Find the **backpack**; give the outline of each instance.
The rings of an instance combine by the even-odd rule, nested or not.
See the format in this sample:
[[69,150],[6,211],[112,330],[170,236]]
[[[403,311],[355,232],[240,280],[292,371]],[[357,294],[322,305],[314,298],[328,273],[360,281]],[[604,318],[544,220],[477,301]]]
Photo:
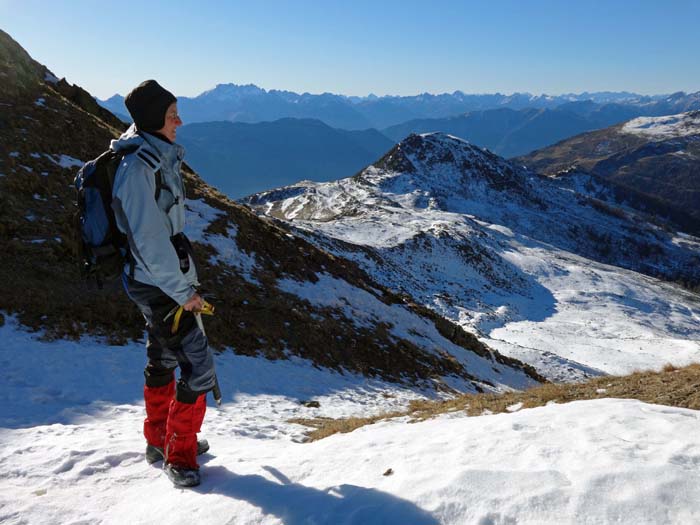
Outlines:
[[[131,263],[133,273],[134,262],[130,252],[127,237],[118,228],[111,204],[114,181],[117,169],[125,156],[137,150],[139,145],[116,152],[110,149],[83,165],[76,175],[74,183],[77,191],[77,211],[74,218],[78,261],[82,278],[90,282],[94,278],[99,289],[103,288],[105,283],[113,283],[119,279],[127,262]],[[155,200],[158,200],[163,183],[161,174],[159,169],[155,174],[156,178]]]

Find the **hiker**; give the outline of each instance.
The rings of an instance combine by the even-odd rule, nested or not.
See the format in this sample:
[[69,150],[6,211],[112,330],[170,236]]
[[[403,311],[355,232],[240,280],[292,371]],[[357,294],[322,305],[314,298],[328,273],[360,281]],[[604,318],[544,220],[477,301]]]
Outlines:
[[[208,442],[196,440],[206,411],[206,395],[215,385],[214,362],[205,334],[196,321],[195,315],[205,304],[195,288],[199,285],[190,243],[183,233],[185,218],[185,192],[180,170],[185,148],[175,143],[177,128],[183,124],[178,114],[176,97],[153,80],[147,80],[136,87],[126,97],[125,104],[135,123],[119,138],[111,142],[110,148],[115,151],[138,148],[124,157],[115,175],[112,206],[118,228],[127,236],[130,254],[122,276],[125,291],[145,317],[148,336],[144,394],[146,413],[144,432],[147,443],[146,458],[149,463],[164,460],[163,469],[176,486],[196,486],[201,482],[196,456],[209,450]],[[180,305],[185,309],[181,316],[172,315]],[[180,379],[175,383],[175,369],[180,366]]]

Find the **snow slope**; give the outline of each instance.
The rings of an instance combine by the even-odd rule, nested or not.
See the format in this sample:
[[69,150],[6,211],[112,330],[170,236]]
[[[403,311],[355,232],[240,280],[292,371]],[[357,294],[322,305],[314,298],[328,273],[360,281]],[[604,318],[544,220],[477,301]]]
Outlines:
[[681,365],[700,360],[700,296],[649,276],[658,274],[668,279],[700,277],[700,239],[676,234],[645,222],[645,218],[629,208],[616,208],[590,198],[582,188],[561,185],[556,181],[537,177],[492,154],[446,134],[436,133],[410,137],[384,158],[355,177],[328,183],[303,183],[250,197],[245,201],[260,212],[289,221],[307,239],[332,252],[356,261],[378,282],[405,293],[476,334],[498,351],[532,365],[548,379],[569,381],[604,373],[625,374],[637,369],[659,368],[668,362]]
[[[358,377],[317,370],[299,361],[275,362],[243,357],[216,360],[226,403],[219,409],[210,407],[202,430],[213,448],[201,458],[204,483],[194,490],[175,489],[155,465],[147,465],[144,459],[140,368],[145,356],[140,346],[110,347],[95,341],[45,343],[22,331],[10,317],[0,331],[0,360],[8,376],[0,395],[0,470],[4,477],[0,494],[0,522],[9,524],[188,523],[225,524],[516,524],[686,524],[700,521],[700,440],[697,431],[700,416],[695,411],[650,405],[636,401],[607,399],[550,406],[494,416],[467,417],[460,412],[412,425],[403,420],[388,421],[312,443],[301,443],[302,427],[286,422],[289,417],[359,415],[395,408],[424,393]],[[299,401],[318,400],[320,408],[306,408]],[[42,363],[41,376],[29,373]],[[20,348],[28,358],[16,360]]]
[[620,128],[620,132],[636,135],[640,135],[652,140],[665,140],[671,138],[675,138],[696,135],[700,134],[700,110],[674,115],[655,117],[640,117],[633,119],[626,123]]

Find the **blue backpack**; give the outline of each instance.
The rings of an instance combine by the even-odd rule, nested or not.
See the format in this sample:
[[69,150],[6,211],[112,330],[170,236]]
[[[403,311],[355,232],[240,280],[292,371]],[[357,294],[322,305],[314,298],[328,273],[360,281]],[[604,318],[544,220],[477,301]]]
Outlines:
[[[127,262],[133,263],[126,235],[118,229],[112,207],[112,193],[116,172],[124,156],[135,151],[138,146],[116,152],[110,149],[95,159],[88,162],[78,171],[74,182],[77,192],[77,211],[75,215],[75,225],[78,253],[81,276],[87,281],[96,280],[98,288],[102,289],[105,283],[113,283],[119,279]],[[157,200],[163,185],[160,169],[156,173],[156,186],[155,199]]]

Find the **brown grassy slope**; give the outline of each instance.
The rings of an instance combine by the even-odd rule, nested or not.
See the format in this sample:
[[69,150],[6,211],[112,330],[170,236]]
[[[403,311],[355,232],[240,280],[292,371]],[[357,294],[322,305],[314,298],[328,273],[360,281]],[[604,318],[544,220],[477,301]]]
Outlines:
[[572,167],[592,173],[610,182],[619,201],[626,201],[633,206],[672,220],[683,230],[697,235],[700,231],[700,142],[697,135],[693,136],[654,141],[647,137],[619,132],[624,123],[609,128],[581,134],[515,159],[533,170],[546,175],[553,176]]
[[547,147],[536,150],[528,154],[514,159],[518,163],[524,164],[535,171],[547,175],[553,175],[574,165],[579,168],[586,171],[593,171],[596,164],[622,151],[635,149],[645,144],[647,140],[640,136],[628,134],[620,134],[619,130],[623,124],[612,127],[580,134]]
[[309,440],[317,440],[338,433],[350,432],[362,426],[397,417],[410,417],[412,422],[425,420],[446,413],[463,411],[470,416],[503,413],[511,406],[522,402],[522,408],[532,408],[542,406],[550,402],[563,403],[575,401],[608,398],[638,399],[643,402],[699,410],[700,406],[700,365],[696,364],[681,368],[667,366],[660,372],[638,372],[625,376],[607,376],[576,384],[547,384],[526,390],[497,395],[491,394],[470,394],[443,401],[412,401],[408,409],[366,418],[330,419],[295,419],[290,421],[314,428],[308,434]]
[[[15,87],[0,91],[0,176],[0,310],[16,315],[23,325],[43,332],[47,338],[67,337],[76,338],[86,334],[100,335],[117,344],[143,336],[143,320],[120,290],[93,291],[81,284],[74,252],[72,220],[75,196],[72,181],[77,168],[63,169],[44,154],[71,156],[84,161],[96,157],[121,130],[103,121],[78,87],[67,92],[64,85],[43,82],[45,67],[36,64],[9,38],[0,39],[0,77],[21,79]],[[431,353],[407,341],[390,336],[386,322],[371,329],[359,328],[338,310],[315,307],[294,295],[283,293],[277,286],[277,279],[283,277],[314,282],[321,271],[336,276],[388,303],[399,303],[403,300],[369,279],[355,264],[324,253],[269,220],[263,220],[206,185],[189,169],[185,174],[188,198],[206,200],[210,205],[224,212],[224,216],[209,226],[209,233],[228,236],[228,228],[234,226],[238,231],[235,242],[240,250],[255,255],[258,265],[253,284],[229,266],[213,263],[214,248],[205,244],[195,245],[204,290],[216,293],[217,316],[208,320],[208,334],[215,349],[230,347],[241,354],[283,358],[291,354],[309,359],[318,365],[355,371],[396,381],[416,381],[450,375],[476,380],[452,356]],[[446,337],[469,350],[523,369],[535,379],[541,379],[531,368],[493,353],[473,337],[446,321],[413,306],[413,310],[432,320]]]

